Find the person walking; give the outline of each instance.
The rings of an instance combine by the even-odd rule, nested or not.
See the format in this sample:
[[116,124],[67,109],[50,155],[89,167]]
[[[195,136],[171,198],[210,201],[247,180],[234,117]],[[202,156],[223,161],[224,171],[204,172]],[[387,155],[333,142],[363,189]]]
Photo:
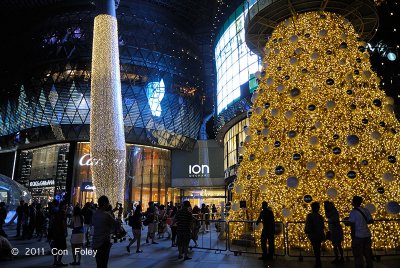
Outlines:
[[[167,226],[166,222],[167,218],[167,213],[164,205],[161,205],[159,208],[158,225],[158,238],[164,238],[164,233],[167,232]],[[168,235],[168,239],[170,238]],[[169,236],[169,233],[168,234]]]
[[36,237],[38,238],[38,242],[40,242],[43,236],[44,231],[45,227],[46,219],[43,209],[40,203],[39,202],[36,206],[36,227],[35,225],[36,231]]
[[170,228],[171,230],[171,243],[172,241],[171,247],[176,247],[177,245],[176,239],[177,235],[177,225],[175,220],[175,216],[178,210],[176,206],[173,206],[171,209],[169,216],[171,220]]
[[177,232],[178,250],[179,252],[178,259],[180,259],[184,257],[184,260],[188,260],[192,259],[188,256],[189,241],[190,243],[191,235],[192,219],[191,206],[190,202],[187,200],[183,202],[183,207],[176,213],[174,221],[176,221],[177,225]]
[[97,268],[107,268],[110,251],[112,245],[110,241],[110,237],[112,233],[115,229],[116,223],[114,216],[111,211],[108,197],[103,195],[98,200],[98,204],[99,208],[95,211],[92,218],[93,228],[94,228],[92,242],[93,240],[93,249],[97,250],[96,258]]
[[148,208],[145,215],[146,216],[146,220],[145,220],[148,224],[148,230],[146,239],[146,243],[149,243],[149,239],[153,240],[152,241],[152,244],[157,244],[159,243],[155,242],[155,235],[158,225],[158,210],[155,206],[153,201],[149,201],[151,202],[148,202],[149,207]]
[[369,211],[361,206],[363,198],[359,196],[354,196],[352,200],[353,209],[350,211],[348,222],[350,223],[351,229],[352,244],[351,244],[356,268],[364,268],[364,262],[363,257],[365,257],[366,267],[371,268],[373,267],[373,256],[371,247],[372,247],[371,233],[368,224],[373,223],[373,219]]
[[126,248],[129,254],[130,252],[130,247],[135,241],[137,242],[136,253],[141,253],[144,251],[140,250],[141,240],[142,220],[142,209],[141,205],[137,205],[133,215],[129,216],[128,223],[132,228],[133,238],[129,243],[127,247]]
[[[51,232],[51,236],[52,240],[51,245],[52,251],[58,252],[58,250],[66,250],[67,248],[66,238],[67,234],[67,225],[66,208],[66,204],[62,201],[58,208],[58,201],[54,199],[53,203],[55,207],[54,214],[52,215]],[[53,255],[54,259],[53,266],[68,266],[68,264],[62,263],[63,254],[58,253]]]
[[195,243],[194,247],[198,247],[198,243],[197,243],[199,231],[201,226],[199,219],[200,208],[196,205],[193,208],[192,212],[192,216],[193,220],[192,221],[191,238],[194,242]]
[[29,217],[30,213],[28,203],[24,203],[23,208],[21,224],[22,224],[22,240],[29,239]]
[[211,206],[212,212],[212,220],[215,220],[215,217],[217,213],[217,209],[215,205],[216,204],[212,204],[212,208]]
[[[344,261],[342,243],[343,239],[344,241],[344,236],[342,226],[340,225],[340,221],[339,214],[333,202],[328,201],[324,201],[324,208],[326,217],[328,221],[328,228],[330,235],[330,237],[325,237],[330,240],[331,240],[333,247],[335,258],[331,263],[336,264],[345,262]],[[339,252],[340,254],[340,260],[339,257]]]
[[315,268],[319,268],[322,267],[321,258],[320,260],[321,252],[321,246],[322,240],[323,242],[325,238],[324,229],[324,219],[319,213],[320,206],[319,202],[314,202],[311,204],[312,212],[307,215],[305,226],[305,232],[311,242],[316,260]]
[[[256,222],[256,226],[257,225],[261,222],[263,223],[263,227],[261,235],[261,239],[262,257],[260,257],[260,259],[265,260],[272,260],[274,255],[275,246],[274,245],[274,241],[275,223],[273,211],[268,207],[268,203],[264,200],[262,203],[262,210]],[[266,244],[268,240],[268,252]]]
[[82,210],[82,214],[84,218],[84,229],[86,245],[88,247],[90,244],[90,235],[92,224],[93,209],[91,203],[89,202],[87,202]]
[[16,237],[20,237],[21,233],[21,229],[23,216],[24,212],[24,200],[20,200],[20,205],[16,208],[17,220],[17,232]]
[[209,223],[210,217],[210,212],[208,206],[207,207],[205,203],[203,203],[201,209],[200,213],[201,211],[202,227],[202,231],[204,232],[208,232],[209,230],[210,221]]
[[73,262],[69,264],[71,265],[80,265],[81,257],[80,249],[81,250],[82,249],[84,242],[85,238],[84,231],[84,217],[83,217],[81,208],[79,206],[75,206],[73,210],[73,214],[71,218],[70,228],[71,227],[72,228],[71,241],[70,239],[71,245],[73,258]]

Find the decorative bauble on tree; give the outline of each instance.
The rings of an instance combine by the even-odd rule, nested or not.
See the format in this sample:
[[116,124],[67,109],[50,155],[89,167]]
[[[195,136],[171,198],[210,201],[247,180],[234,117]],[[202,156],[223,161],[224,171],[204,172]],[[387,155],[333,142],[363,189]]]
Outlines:
[[[365,49],[365,43],[360,42],[352,25],[340,15],[327,12],[310,12],[297,15],[277,25],[264,49],[265,76],[260,79],[257,98],[253,107],[264,107],[260,113],[254,113],[250,119],[250,136],[253,138],[244,145],[243,160],[240,164],[237,184],[241,186],[242,192],[236,191],[233,197],[234,203],[245,199],[247,206],[230,214],[229,220],[257,220],[262,201],[267,201],[273,210],[278,221],[304,221],[312,202],[329,200],[334,202],[342,218],[348,215],[351,208],[351,200],[354,195],[362,196],[367,207],[373,213],[376,219],[383,218],[390,219],[394,217],[399,209],[400,189],[398,154],[400,126],[391,108],[393,104],[379,87],[379,80],[376,74],[372,71],[368,53]],[[393,242],[399,234],[400,230],[390,223],[378,233],[382,236],[393,236]],[[234,239],[245,232],[242,227],[233,227],[230,232]],[[257,128],[261,130],[262,135],[256,135]],[[386,237],[381,241],[392,241]],[[253,161],[249,160],[249,156],[254,156]],[[382,245],[387,248],[395,245]]]

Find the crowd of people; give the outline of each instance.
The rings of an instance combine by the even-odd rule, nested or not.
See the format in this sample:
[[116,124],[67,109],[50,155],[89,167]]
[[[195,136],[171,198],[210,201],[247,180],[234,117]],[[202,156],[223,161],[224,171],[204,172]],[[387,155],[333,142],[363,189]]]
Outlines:
[[[45,236],[52,249],[67,250],[68,227],[71,229],[70,241],[73,260],[70,265],[80,265],[81,261],[80,249],[90,245],[95,252],[97,267],[107,267],[108,260],[112,242],[123,241],[127,233],[123,227],[123,220],[132,228],[132,237],[125,248],[130,254],[130,248],[136,241],[136,253],[141,253],[141,238],[142,230],[147,226],[146,244],[158,244],[156,237],[171,239],[171,247],[178,247],[178,259],[190,260],[189,251],[189,244],[192,239],[196,248],[199,232],[210,232],[210,220],[214,220],[217,213],[216,205],[209,206],[203,203],[201,207],[196,206],[192,207],[189,201],[185,201],[181,204],[174,204],[170,202],[165,206],[150,201],[146,211],[142,211],[142,205],[136,204],[125,216],[122,204],[118,203],[113,209],[106,196],[101,196],[96,204],[87,202],[82,209],[79,205],[73,206],[64,202],[53,201],[45,208],[34,202],[30,205],[21,201],[16,210],[17,225],[15,235],[21,239],[34,239],[42,240]],[[331,263],[339,264],[344,262],[342,243],[344,239],[343,229],[340,223],[340,216],[333,202],[325,201],[323,204],[329,232],[325,232],[324,225],[324,218],[319,212],[321,203],[315,202],[311,204],[311,212],[307,215],[305,223],[305,232],[311,243],[316,260],[315,267],[321,267],[321,243],[328,239],[332,242],[335,258]],[[352,249],[356,267],[364,267],[364,259],[368,268],[372,267],[373,260],[371,234],[368,225],[374,222],[369,211],[361,206],[362,198],[354,195],[352,202],[353,208],[344,223],[351,227]],[[261,234],[261,246],[263,254],[259,259],[272,260],[274,256],[275,223],[274,214],[268,203],[264,201],[256,224],[263,223],[263,228]],[[3,229],[7,212],[5,204],[0,202],[0,240],[2,256],[10,255],[11,246]],[[62,260],[64,254],[54,254],[53,266],[67,266]]]
[[[63,201],[52,200],[44,209],[40,204],[33,202],[29,205],[22,200],[16,210],[15,218],[17,222],[16,231],[17,239],[27,240],[36,239],[40,242],[44,237],[52,249],[57,249],[57,253],[67,249],[68,228],[70,231],[70,243],[73,260],[69,265],[81,265],[81,259],[80,250],[85,246],[96,250],[96,261],[98,267],[107,267],[109,253],[113,242],[124,241],[127,234],[123,226],[123,220],[132,228],[132,237],[128,242],[126,249],[130,254],[130,248],[136,241],[136,253],[141,253],[141,238],[142,230],[147,226],[146,244],[158,244],[157,239],[164,238],[171,239],[171,247],[178,247],[178,259],[189,260],[188,250],[190,240],[194,241],[196,248],[199,231],[210,232],[210,218],[214,219],[217,212],[215,205],[211,206],[211,213],[209,206],[204,203],[200,209],[197,205],[192,208],[189,201],[174,205],[171,201],[166,206],[149,201],[147,210],[143,212],[141,204],[135,204],[132,209],[125,214],[121,203],[117,203],[113,209],[106,196],[101,196],[96,204],[89,202],[82,207],[78,204],[74,206]],[[3,250],[4,248],[9,256],[11,245],[7,239],[7,235],[2,228],[7,214],[5,203],[0,203],[0,237]],[[63,254],[54,254],[53,266],[68,266],[62,262]]]
[[[132,228],[133,239],[131,240],[126,248],[129,253],[130,251],[130,247],[137,241],[136,253],[141,253],[140,244],[141,232],[143,226],[147,226],[147,230],[146,243],[157,244],[156,239],[156,234],[158,234],[158,239],[163,238],[166,234],[168,239],[171,239],[171,247],[177,247],[183,250],[183,246],[186,250],[191,239],[194,243],[194,247],[198,246],[197,242],[199,232],[210,232],[210,218],[215,219],[217,212],[216,204],[213,204],[211,213],[208,205],[204,204],[203,203],[201,209],[196,205],[192,208],[189,201],[186,201],[182,204],[173,205],[170,201],[167,206],[157,204],[149,201],[147,210],[142,212],[142,205],[135,205],[132,212],[128,215],[127,220],[128,223]],[[184,238],[188,243],[179,243],[179,237]],[[190,214],[190,218],[181,216],[184,211],[187,215]],[[186,254],[184,259],[190,259],[190,257]],[[178,255],[180,256],[185,253],[182,252]],[[187,244],[187,247],[182,245]]]

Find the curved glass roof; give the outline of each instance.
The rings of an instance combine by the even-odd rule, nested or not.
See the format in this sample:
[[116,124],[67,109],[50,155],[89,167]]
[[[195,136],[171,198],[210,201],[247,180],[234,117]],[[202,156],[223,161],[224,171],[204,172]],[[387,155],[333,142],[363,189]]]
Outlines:
[[9,210],[15,210],[15,209],[19,204],[19,200],[23,200],[28,203],[31,199],[32,197],[28,189],[27,188],[8,177],[4,175],[0,174],[0,202],[5,202],[8,207]]

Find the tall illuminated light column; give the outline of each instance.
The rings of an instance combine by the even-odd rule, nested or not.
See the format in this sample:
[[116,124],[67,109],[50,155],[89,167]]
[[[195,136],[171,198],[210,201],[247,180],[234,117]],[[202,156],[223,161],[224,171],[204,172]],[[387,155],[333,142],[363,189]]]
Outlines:
[[126,158],[121,93],[118,41],[118,34],[114,0],[96,0],[96,6],[98,13],[94,21],[93,45],[92,58],[91,95],[91,116],[90,139],[92,159],[99,160],[96,165],[92,165],[92,177],[97,197],[104,195],[108,196],[112,205],[118,202],[122,202],[124,190]]

